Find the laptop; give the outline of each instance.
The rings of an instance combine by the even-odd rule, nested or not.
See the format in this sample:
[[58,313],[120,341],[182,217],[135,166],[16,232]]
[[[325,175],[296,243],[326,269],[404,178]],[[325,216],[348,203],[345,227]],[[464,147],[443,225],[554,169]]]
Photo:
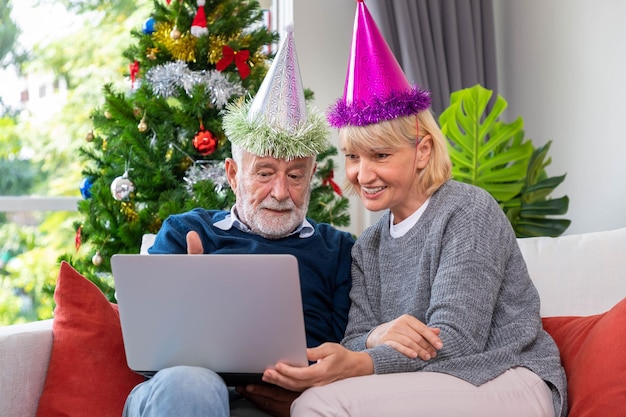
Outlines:
[[280,361],[296,366],[309,366],[306,354],[306,341],[297,258],[291,255],[281,254],[139,255],[133,254],[115,254],[111,259],[126,357],[129,368],[138,373],[149,376],[164,368],[180,365],[188,365],[208,368],[218,373],[229,386],[261,383],[262,371]]

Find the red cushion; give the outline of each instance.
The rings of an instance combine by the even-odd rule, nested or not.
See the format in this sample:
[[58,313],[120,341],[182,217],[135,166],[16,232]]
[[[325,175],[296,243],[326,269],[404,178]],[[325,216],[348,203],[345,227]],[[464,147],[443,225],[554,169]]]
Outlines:
[[626,417],[626,297],[607,312],[593,316],[581,317],[551,317],[543,318],[544,328],[554,339],[560,351],[561,358],[568,380],[568,389],[569,417]]
[[85,278],[64,261],[61,265],[54,296],[56,304],[53,325],[53,343],[49,366],[42,395],[39,402],[37,417],[58,416],[80,416],[117,417],[121,416],[126,397],[135,385],[143,381],[143,377],[131,371],[127,366],[120,325],[117,305],[109,302],[104,295],[92,282]]

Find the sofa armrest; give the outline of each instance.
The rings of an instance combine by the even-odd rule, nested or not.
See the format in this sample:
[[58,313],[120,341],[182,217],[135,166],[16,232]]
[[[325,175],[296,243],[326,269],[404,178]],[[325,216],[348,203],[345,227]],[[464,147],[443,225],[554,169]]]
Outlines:
[[0,409],[3,417],[34,417],[43,388],[51,352],[53,338],[52,331],[52,319],[15,325],[0,327]]

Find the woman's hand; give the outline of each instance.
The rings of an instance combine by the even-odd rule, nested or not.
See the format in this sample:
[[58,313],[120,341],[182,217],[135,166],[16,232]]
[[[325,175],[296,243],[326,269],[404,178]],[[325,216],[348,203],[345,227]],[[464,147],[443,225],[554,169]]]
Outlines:
[[353,352],[348,350],[336,343],[325,343],[315,348],[307,349],[307,355],[309,360],[316,363],[308,367],[294,367],[280,362],[273,368],[265,370],[263,377],[263,381],[278,385],[288,390],[300,392],[310,387],[325,385],[332,382],[354,376],[368,375],[373,373],[373,363],[369,355],[363,352]]
[[419,358],[425,361],[435,357],[437,350],[442,349],[443,343],[439,337],[440,329],[436,328],[431,328],[412,316],[405,314],[392,321],[382,324],[375,328],[370,334],[365,344],[369,348],[384,344],[394,348],[399,352],[410,358]]

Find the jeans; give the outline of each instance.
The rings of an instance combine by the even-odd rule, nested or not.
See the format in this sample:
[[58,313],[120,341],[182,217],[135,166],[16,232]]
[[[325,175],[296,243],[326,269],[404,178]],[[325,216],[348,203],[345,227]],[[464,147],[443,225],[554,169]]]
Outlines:
[[152,417],[163,416],[206,417],[228,417],[230,413],[229,408],[229,395],[227,387],[221,378],[214,372],[204,368],[184,366],[177,366],[159,371],[151,379],[136,386],[129,395],[124,408],[123,417]]

